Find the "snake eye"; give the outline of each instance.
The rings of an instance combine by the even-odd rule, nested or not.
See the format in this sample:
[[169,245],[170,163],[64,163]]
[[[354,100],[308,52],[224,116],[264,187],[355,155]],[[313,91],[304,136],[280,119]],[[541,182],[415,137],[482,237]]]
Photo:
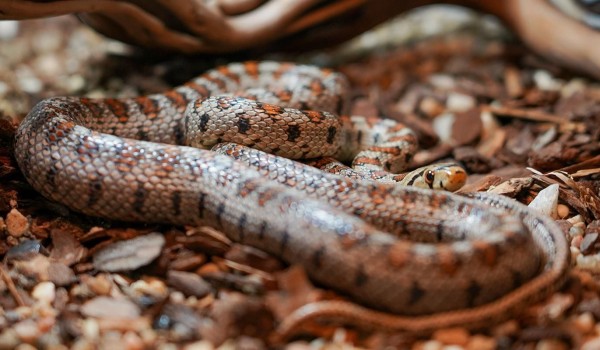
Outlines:
[[429,170],[424,174],[424,178],[427,184],[432,184],[435,178],[435,173],[433,170]]

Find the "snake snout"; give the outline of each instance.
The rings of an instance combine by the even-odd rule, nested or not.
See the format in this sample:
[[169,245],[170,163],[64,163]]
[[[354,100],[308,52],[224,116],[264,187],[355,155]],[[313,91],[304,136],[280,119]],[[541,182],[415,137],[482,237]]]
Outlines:
[[466,182],[467,178],[467,174],[465,170],[460,166],[454,163],[442,166],[436,173],[436,181],[435,182],[439,183],[439,187],[443,188],[444,190],[453,192],[458,190],[464,186]]

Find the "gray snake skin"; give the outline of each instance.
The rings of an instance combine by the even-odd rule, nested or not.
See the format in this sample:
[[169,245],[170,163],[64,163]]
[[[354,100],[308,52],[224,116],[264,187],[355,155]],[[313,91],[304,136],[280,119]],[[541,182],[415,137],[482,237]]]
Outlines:
[[[283,326],[288,333],[298,321],[314,316],[353,317],[385,328],[423,331],[454,325],[475,327],[504,318],[529,303],[547,296],[561,286],[569,270],[569,248],[562,231],[549,219],[512,200],[478,193],[468,198],[444,192],[357,179],[329,173],[282,157],[299,158],[330,156],[346,159],[355,155],[354,164],[372,171],[399,170],[413,152],[414,137],[409,130],[389,125],[390,138],[364,148],[365,136],[353,129],[360,120],[342,122],[333,114],[344,110],[346,82],[341,75],[314,67],[272,62],[247,62],[218,68],[170,92],[131,99],[98,99],[63,97],[47,99],[37,104],[18,128],[14,153],[27,180],[44,196],[85,214],[119,220],[214,226],[235,241],[254,246],[294,264],[301,264],[313,280],[342,292],[369,307],[398,315],[386,314],[345,303],[327,302],[297,311]],[[267,103],[280,103],[292,108],[316,108],[324,113],[286,109]],[[233,96],[261,99],[257,103]],[[216,145],[215,151],[199,149]]]

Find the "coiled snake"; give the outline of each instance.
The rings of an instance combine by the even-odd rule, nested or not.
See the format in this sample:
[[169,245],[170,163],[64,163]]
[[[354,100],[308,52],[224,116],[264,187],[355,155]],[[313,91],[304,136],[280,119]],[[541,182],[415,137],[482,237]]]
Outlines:
[[[21,124],[16,135],[15,155],[22,171],[33,187],[45,196],[82,213],[119,220],[199,225],[210,225],[223,231],[232,239],[264,250],[292,263],[302,265],[314,281],[343,292],[367,306],[398,315],[389,315],[339,302],[324,302],[299,309],[282,327],[286,333],[300,320],[314,315],[339,316],[387,328],[422,331],[453,325],[476,327],[505,318],[510,313],[555,291],[567,277],[570,249],[561,231],[550,219],[537,214],[513,200],[477,193],[468,198],[445,192],[396,185],[381,170],[399,171],[414,150],[414,134],[394,122],[370,118],[338,118],[332,113],[344,111],[346,83],[342,75],[314,67],[272,62],[250,62],[217,68],[184,85],[166,93],[128,99],[51,98],[38,103]],[[281,157],[298,158],[328,157],[347,158],[357,153],[354,164],[358,171],[349,177],[333,174]],[[427,169],[418,171],[426,186],[449,185],[458,177],[463,182],[465,173],[443,179]],[[317,109],[321,112],[286,109],[269,103],[284,104],[290,108]],[[202,149],[227,140],[237,144],[219,144],[213,152]],[[384,183],[357,179],[364,175],[385,180]],[[412,174],[407,182],[418,182]],[[261,100],[256,102],[234,96]]]

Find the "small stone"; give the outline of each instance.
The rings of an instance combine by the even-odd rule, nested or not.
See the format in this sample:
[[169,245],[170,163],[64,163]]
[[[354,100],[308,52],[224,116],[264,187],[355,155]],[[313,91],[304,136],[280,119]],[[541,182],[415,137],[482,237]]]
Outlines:
[[14,349],[17,350],[37,350],[37,348],[32,345],[28,344],[20,344]]
[[430,118],[434,117],[442,113],[445,109],[444,105],[434,98],[430,96],[425,96],[419,104],[419,109]]
[[16,323],[13,327],[18,337],[24,342],[30,343],[34,343],[41,335],[41,333],[36,323],[33,319],[27,319]]
[[548,71],[542,70],[537,70],[533,75],[533,79],[537,87],[541,90],[551,91],[555,91],[560,90],[563,84],[560,80],[554,78]]
[[185,272],[172,270],[167,273],[167,283],[172,286],[176,289],[180,291],[189,296],[194,296],[201,298],[209,294],[212,290],[212,286],[208,282],[198,275],[194,273]]
[[454,79],[454,78],[449,75],[443,74],[434,74],[429,77],[429,82],[436,88],[443,90],[449,90],[455,87],[456,83]]
[[[305,341],[293,341],[293,342],[286,344],[285,348],[283,349],[288,350],[311,350],[315,348],[316,347],[310,346],[312,345]],[[413,348],[414,350],[414,345]]]
[[596,233],[589,233],[589,234],[584,235],[580,245],[580,249],[583,254],[591,253],[595,247],[595,246],[598,241],[599,236],[600,238],[600,234]]
[[584,230],[584,229],[579,226],[572,225],[570,229],[569,227],[569,236],[572,237],[583,236]]
[[592,332],[594,330],[595,324],[595,320],[593,315],[589,312],[584,312],[576,317],[573,322],[575,326],[578,330],[584,334],[588,334]]
[[6,224],[8,232],[11,236],[16,237],[20,237],[27,232],[29,228],[29,224],[28,219],[24,216],[16,209],[12,209],[7,215],[6,220]]
[[570,248],[571,257],[571,261],[577,261],[578,257],[581,255],[581,251],[576,247],[572,246]]
[[447,98],[446,102],[446,106],[448,111],[455,112],[464,112],[471,109],[475,107],[476,101],[474,97],[472,96],[459,93],[450,93]]
[[55,287],[54,283],[50,282],[41,282],[34,287],[32,293],[32,297],[42,303],[51,304],[54,300],[56,295],[55,291]]
[[600,336],[598,336],[588,340],[582,345],[581,350],[595,350],[600,349]]
[[424,342],[415,344],[415,346],[413,346],[413,350],[441,350],[443,349],[443,345],[440,341],[434,340],[429,340]]
[[536,345],[535,350],[567,350],[570,348],[565,343],[557,339],[544,339],[539,341]]
[[182,349],[185,350],[212,350],[215,348],[214,347],[211,342],[205,340],[201,340],[187,345]]
[[583,222],[583,220],[582,216],[578,214],[578,215],[572,217],[566,220],[569,222],[573,225],[575,225],[577,223]]
[[581,235],[576,235],[571,241],[571,246],[580,249],[581,243],[583,240],[583,236]]
[[582,269],[592,272],[596,273],[600,273],[600,255],[595,254],[593,255],[583,255],[583,254],[578,256],[576,262],[576,266]]
[[168,287],[166,285],[162,280],[152,278],[148,279],[140,280],[133,282],[130,286],[133,291],[139,295],[145,295],[154,297],[158,299],[162,299],[167,297],[169,293]]
[[561,90],[561,95],[564,99],[565,98],[569,97],[575,94],[575,93],[582,92],[586,89],[587,89],[587,84],[584,79],[578,78],[573,78],[564,85]]
[[463,350],[466,349],[462,346],[456,345],[446,345],[444,346],[443,346],[442,350]]
[[0,39],[5,40],[11,39],[16,37],[19,31],[19,22],[15,20],[3,20],[1,21],[0,22]]
[[18,81],[20,87],[24,92],[32,94],[38,93],[42,90],[43,84],[38,78],[32,75],[30,76],[25,75],[25,76],[20,77]]
[[599,234],[600,234],[600,220],[593,220],[585,229],[585,233],[588,234],[594,233]]
[[452,137],[451,133],[453,125],[455,121],[455,115],[450,113],[445,113],[440,115],[434,119],[432,125],[435,132],[440,139],[445,142],[449,142]]
[[569,294],[560,293],[556,293],[550,297],[549,301],[543,308],[541,312],[541,316],[546,317],[552,320],[556,320],[560,319],[564,317],[568,309],[572,307],[575,301],[573,295]]
[[520,328],[518,322],[514,320],[509,320],[494,327],[492,334],[497,338],[502,337],[510,337],[514,335],[518,332]]
[[457,327],[453,328],[441,329],[434,332],[432,338],[444,344],[451,345],[459,345],[464,346],[468,343],[470,335],[468,331],[464,328]]
[[85,338],[90,341],[93,341],[99,338],[100,332],[100,327],[97,320],[96,320],[92,318],[88,318],[90,319],[85,319],[82,323],[81,330]]
[[132,302],[126,299],[119,299],[101,296],[90,300],[83,304],[81,308],[82,315],[89,317],[110,318],[129,318],[133,319],[139,317],[141,312],[138,306]]
[[466,347],[467,350],[493,350],[497,348],[497,344],[495,339],[493,338],[481,335],[473,335],[470,339]]
[[563,204],[558,204],[557,209],[557,213],[559,218],[563,219],[567,217],[569,215],[570,211],[569,207]]
[[8,328],[3,331],[0,335],[0,349],[14,349],[21,342],[16,332],[13,328]]
[[125,349],[130,350],[142,350],[146,347],[143,341],[135,332],[129,331],[123,335],[122,340],[124,344]]
[[557,217],[557,210],[559,190],[559,184],[553,184],[540,191],[535,198],[529,205],[529,207],[537,211],[541,214],[549,216],[556,219]]
[[64,264],[57,262],[51,262],[48,267],[48,279],[52,282],[58,286],[65,286],[69,285],[77,280],[77,278],[71,268]]

